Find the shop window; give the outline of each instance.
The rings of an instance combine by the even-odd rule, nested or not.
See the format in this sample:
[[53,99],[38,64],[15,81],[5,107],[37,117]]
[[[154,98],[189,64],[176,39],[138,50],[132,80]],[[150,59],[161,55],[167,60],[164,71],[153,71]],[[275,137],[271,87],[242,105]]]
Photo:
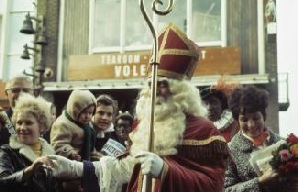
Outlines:
[[220,45],[222,44],[222,30],[226,30],[222,28],[222,13],[221,4],[222,4],[221,0],[196,0],[192,2],[192,16],[191,31],[191,39],[192,39],[197,42],[200,42],[207,45],[217,45],[215,44]]
[[94,46],[99,47],[119,47],[120,45],[120,40],[121,12],[121,0],[98,0],[95,4],[94,25],[93,24],[94,30]]
[[[137,0],[91,0],[90,7],[90,53],[127,51],[140,50],[148,50],[152,48],[153,39],[150,31],[144,19]],[[172,12],[165,16],[155,16],[151,10],[152,1],[144,1],[146,9],[158,32],[169,22],[173,22],[193,40],[199,44],[205,46],[220,46],[225,45],[225,16],[226,10],[224,9],[226,0],[180,0],[176,1]],[[167,6],[167,0],[162,2]],[[164,7],[160,7],[160,9],[164,9]]]

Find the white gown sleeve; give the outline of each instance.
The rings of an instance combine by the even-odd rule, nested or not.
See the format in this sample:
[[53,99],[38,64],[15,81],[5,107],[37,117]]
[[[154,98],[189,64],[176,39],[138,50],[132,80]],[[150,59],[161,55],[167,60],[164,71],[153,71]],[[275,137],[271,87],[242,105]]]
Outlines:
[[122,186],[123,184],[127,183],[130,179],[132,175],[133,170],[133,166],[137,163],[137,161],[134,157],[130,156],[128,156],[120,160],[114,157],[109,156],[105,156],[100,159],[100,161],[93,162],[93,163],[95,167],[95,173],[96,175],[99,179],[98,180],[101,192],[121,192]]

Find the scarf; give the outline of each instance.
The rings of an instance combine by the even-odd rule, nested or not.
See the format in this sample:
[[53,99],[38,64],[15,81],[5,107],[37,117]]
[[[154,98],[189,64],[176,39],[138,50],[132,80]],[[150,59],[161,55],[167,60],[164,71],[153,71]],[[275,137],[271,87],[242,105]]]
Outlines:
[[69,121],[73,122],[74,123],[84,131],[84,138],[83,147],[80,154],[83,160],[90,160],[90,152],[93,151],[93,150],[95,146],[95,132],[92,127],[91,127],[89,123],[84,124],[80,122],[73,120],[71,116],[69,115],[67,111],[65,111],[65,115]]
[[30,145],[28,145],[33,151],[36,156],[39,157],[40,157],[42,153],[42,149],[41,144],[40,142]]
[[268,130],[266,129],[265,131],[258,136],[253,138],[249,137],[249,136],[242,132],[243,135],[253,143],[253,146],[258,147],[263,146],[266,142],[268,139],[269,135],[270,135]]
[[253,138],[253,145],[257,147],[262,146],[264,145],[267,140],[268,136],[269,136],[269,132],[267,131],[266,131],[262,133],[257,137]]

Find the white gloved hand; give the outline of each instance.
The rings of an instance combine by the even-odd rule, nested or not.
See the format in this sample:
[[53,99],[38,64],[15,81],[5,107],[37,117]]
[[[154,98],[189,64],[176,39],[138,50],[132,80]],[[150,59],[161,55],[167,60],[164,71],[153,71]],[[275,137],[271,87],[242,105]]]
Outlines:
[[48,157],[53,161],[54,165],[53,169],[53,173],[54,177],[63,178],[73,178],[82,177],[83,173],[83,163],[78,161],[68,159],[65,157],[58,155],[49,155]]
[[162,171],[164,162],[162,158],[155,154],[150,152],[144,152],[141,152],[134,156],[134,157],[138,159],[141,164],[141,169],[143,174],[145,175],[149,174],[151,176],[156,178],[160,176],[161,172]]

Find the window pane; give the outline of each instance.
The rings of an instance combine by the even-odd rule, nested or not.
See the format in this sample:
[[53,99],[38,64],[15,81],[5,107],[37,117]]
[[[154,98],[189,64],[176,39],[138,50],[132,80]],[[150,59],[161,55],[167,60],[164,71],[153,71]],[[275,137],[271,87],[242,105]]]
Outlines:
[[[186,7],[187,1],[185,0],[176,0],[174,4],[173,10],[168,14],[165,16],[159,16],[158,19],[158,31],[162,30],[166,25],[167,24],[171,22],[175,24],[181,30],[185,33],[186,33],[186,25],[187,27],[186,18]],[[162,8],[161,6],[159,10],[164,10],[166,7],[167,5],[166,2]]]
[[194,0],[196,1],[192,1],[193,6],[192,15],[192,24],[191,28],[192,30],[191,35],[192,33],[192,39],[197,42],[219,41],[221,40],[221,0]]
[[[125,35],[125,45],[128,46],[144,45],[149,44],[151,45],[153,42],[153,37],[151,34],[149,27],[145,21],[143,17],[143,15],[140,9],[139,3],[135,0],[127,0],[126,3],[126,17],[125,30],[126,28]],[[150,8],[149,2],[150,4],[151,2],[149,1],[145,1],[145,6]],[[152,15],[149,11],[148,9],[148,14]]]
[[121,4],[121,0],[96,0],[95,2],[94,19],[94,47],[105,47],[120,46],[120,18]]

